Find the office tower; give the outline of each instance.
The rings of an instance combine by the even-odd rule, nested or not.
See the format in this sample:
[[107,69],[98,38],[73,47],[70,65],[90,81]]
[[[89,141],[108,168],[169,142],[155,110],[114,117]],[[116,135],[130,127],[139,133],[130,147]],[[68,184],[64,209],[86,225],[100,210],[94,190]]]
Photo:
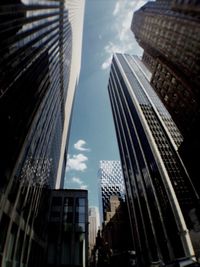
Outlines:
[[153,2],[149,2],[134,13],[131,28],[139,44],[144,50],[143,61],[152,72],[151,84],[170,113],[173,119],[184,137],[184,141],[181,146],[179,151],[185,163],[193,181],[200,192],[200,185],[198,177],[198,160],[196,156],[200,148],[199,136],[200,112],[200,66],[199,62],[200,40],[200,21],[199,17],[200,11],[200,1],[185,1],[167,0],[160,1],[158,0]]
[[[4,234],[0,241],[0,260],[3,266],[15,262],[19,265],[26,264],[34,264],[29,262],[30,250],[42,251],[45,247],[43,235],[39,234],[42,228],[38,226],[39,222],[38,218],[41,213],[42,200],[44,195],[44,188],[48,187],[52,188],[59,187],[64,183],[62,173],[65,169],[64,158],[65,147],[68,137],[68,132],[74,93],[80,69],[80,62],[84,1],[80,0],[53,1],[9,0],[0,2],[0,112],[1,132],[0,145],[1,149],[0,158],[0,232]],[[39,267],[39,262],[35,264]]]
[[47,258],[47,266],[54,266],[58,267],[63,266],[83,266],[83,267],[87,266],[88,244],[88,192],[85,190],[68,190],[64,189],[62,190],[52,190],[51,196],[48,229],[48,235]]
[[184,0],[181,1],[177,0],[173,0],[172,3],[172,9],[176,11],[180,11],[191,15],[193,16],[197,15],[197,17],[200,12],[200,4],[198,0],[190,0],[192,1]]
[[113,58],[111,68],[108,88],[116,131],[124,176],[129,213],[138,264],[140,266],[149,266],[156,265],[175,266],[175,261],[178,266],[191,263],[195,261],[193,248],[189,233],[198,228],[199,222],[196,215],[198,211],[196,206],[198,201],[198,197],[181,160],[177,152],[177,147],[180,140],[180,134],[171,117],[159,99],[150,85],[143,69],[142,64],[137,57],[128,55],[116,54]]
[[100,161],[100,168],[98,174],[100,194],[99,196],[100,212],[100,221],[105,220],[106,216],[106,212],[109,207],[110,199],[111,196],[114,195],[118,196],[120,199],[125,200],[125,192],[123,176],[121,168],[121,164],[120,161],[113,161],[103,160],[105,161]]
[[99,221],[98,216],[98,212],[97,207],[93,207],[89,208],[89,256],[91,256],[96,242],[97,233]]

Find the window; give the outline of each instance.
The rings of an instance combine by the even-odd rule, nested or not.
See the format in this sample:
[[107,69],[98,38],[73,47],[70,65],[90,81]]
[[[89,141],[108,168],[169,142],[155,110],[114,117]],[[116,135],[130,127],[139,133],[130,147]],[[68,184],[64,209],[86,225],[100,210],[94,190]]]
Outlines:
[[85,222],[85,213],[77,213],[77,211],[75,216],[76,218],[76,222]]
[[75,228],[76,232],[85,232],[85,223],[76,223]]
[[73,206],[74,202],[74,199],[71,197],[67,197],[69,198],[64,198],[64,205],[67,206]]
[[55,218],[59,218],[60,216],[60,212],[56,211],[52,211],[51,213],[51,217]]
[[14,222],[11,229],[11,232],[9,236],[9,243],[8,247],[7,254],[8,259],[13,259],[14,252],[16,239],[18,227],[17,226]]
[[84,213],[85,211],[85,206],[80,206],[82,207],[76,207],[76,212]]
[[2,219],[0,223],[1,234],[0,235],[0,252],[3,252],[6,238],[7,234],[7,232],[9,224],[9,217],[5,214],[3,214]]
[[85,206],[85,198],[77,198],[76,201],[76,206],[80,206],[78,207],[82,206]]
[[60,206],[62,203],[62,198],[60,197],[53,197],[52,202],[52,206]]

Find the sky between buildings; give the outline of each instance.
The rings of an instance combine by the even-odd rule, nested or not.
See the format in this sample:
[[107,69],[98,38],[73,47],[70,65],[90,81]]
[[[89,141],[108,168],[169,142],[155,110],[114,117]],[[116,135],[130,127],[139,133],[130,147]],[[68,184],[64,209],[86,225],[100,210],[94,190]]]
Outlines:
[[98,188],[99,182],[97,176],[100,160],[119,160],[119,155],[107,88],[109,76],[110,65],[112,54],[116,52],[134,54],[141,56],[143,51],[138,45],[130,28],[133,12],[139,8],[147,2],[146,0],[86,0],[84,26],[83,39],[82,62],[81,72],[79,84],[76,93],[68,151],[68,158],[65,176],[65,188],[80,188],[88,190],[90,206],[99,206]]

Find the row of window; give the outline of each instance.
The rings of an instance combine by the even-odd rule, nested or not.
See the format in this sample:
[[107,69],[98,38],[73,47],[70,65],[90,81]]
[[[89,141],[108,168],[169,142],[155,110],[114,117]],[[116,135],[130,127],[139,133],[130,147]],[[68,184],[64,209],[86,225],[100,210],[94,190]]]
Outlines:
[[[129,203],[132,203],[132,207],[133,219],[132,223],[134,231],[135,237],[137,241],[138,250],[142,249],[144,258],[147,262],[144,265],[148,265],[148,256],[151,252],[151,257],[155,260],[157,257],[157,247],[155,243],[155,236],[152,231],[155,230],[156,235],[158,235],[158,241],[163,239],[163,227],[169,229],[170,226],[166,220],[164,227],[159,219],[161,215],[158,211],[158,206],[161,206],[162,216],[171,213],[168,200],[157,166],[153,158],[151,150],[145,134],[139,117],[127,87],[119,70],[115,64],[115,66],[117,73],[111,68],[111,78],[109,85],[109,92],[113,109],[120,149],[123,164],[127,167],[124,176],[128,176],[126,188],[130,188]],[[163,242],[159,244],[161,245],[163,255],[165,258],[168,250]],[[169,230],[168,234],[170,239],[172,238],[174,242],[179,242],[179,240],[174,241],[174,236],[176,236],[176,226],[173,229],[173,234],[172,236]],[[156,177],[159,177],[157,184],[152,184],[153,180],[155,182]],[[181,248],[181,243],[176,252],[180,254]],[[157,200],[154,199],[155,195],[154,186],[157,194]],[[153,221],[156,217],[156,227],[154,230],[154,223]],[[173,222],[173,214],[171,218]],[[159,203],[156,201],[159,199]]]
[[74,206],[75,203],[76,207],[82,207],[86,206],[86,199],[84,198],[79,197],[81,198],[66,197],[62,198],[63,197],[53,197],[52,200],[52,206],[63,206],[61,205],[68,206]]

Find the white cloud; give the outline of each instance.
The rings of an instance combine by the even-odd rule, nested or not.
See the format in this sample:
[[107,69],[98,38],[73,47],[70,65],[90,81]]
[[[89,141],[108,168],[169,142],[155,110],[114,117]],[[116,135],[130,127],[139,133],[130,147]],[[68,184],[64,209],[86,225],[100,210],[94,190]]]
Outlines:
[[118,14],[120,6],[120,2],[117,2],[114,9],[113,14],[115,16]]
[[80,180],[81,179],[77,177],[73,177],[72,180],[72,182],[77,183],[77,184],[82,185],[84,183]]
[[80,189],[84,189],[84,190],[88,189],[88,185],[84,184],[84,182],[78,177],[72,177],[71,180],[71,182],[77,184],[77,185]]
[[102,64],[101,67],[103,70],[108,68],[110,65],[112,60],[112,56],[111,56],[105,60]]
[[86,141],[85,141],[81,139],[79,140],[74,144],[74,148],[81,151],[90,151],[90,149],[88,148],[82,147],[87,144]]
[[135,11],[145,4],[148,0],[139,0],[135,1],[123,0],[119,0],[116,4],[113,11],[113,15],[115,18],[115,22],[112,27],[112,31],[115,37],[116,38],[112,38],[112,43],[111,41],[104,47],[104,51],[106,55],[106,57],[104,61],[101,66],[101,69],[105,70],[106,69],[110,66],[112,55],[114,53],[120,52],[121,53],[132,53],[140,55],[142,54],[142,50],[138,45],[131,30],[130,29],[134,10]]
[[81,189],[85,190],[89,188],[88,187],[87,185],[81,185],[80,188]]
[[76,154],[78,155],[73,155],[72,158],[70,154],[69,156],[68,154],[67,161],[66,171],[70,171],[73,170],[78,171],[82,171],[82,172],[86,170],[87,168],[87,166],[85,162],[89,159],[84,155],[82,154]]

